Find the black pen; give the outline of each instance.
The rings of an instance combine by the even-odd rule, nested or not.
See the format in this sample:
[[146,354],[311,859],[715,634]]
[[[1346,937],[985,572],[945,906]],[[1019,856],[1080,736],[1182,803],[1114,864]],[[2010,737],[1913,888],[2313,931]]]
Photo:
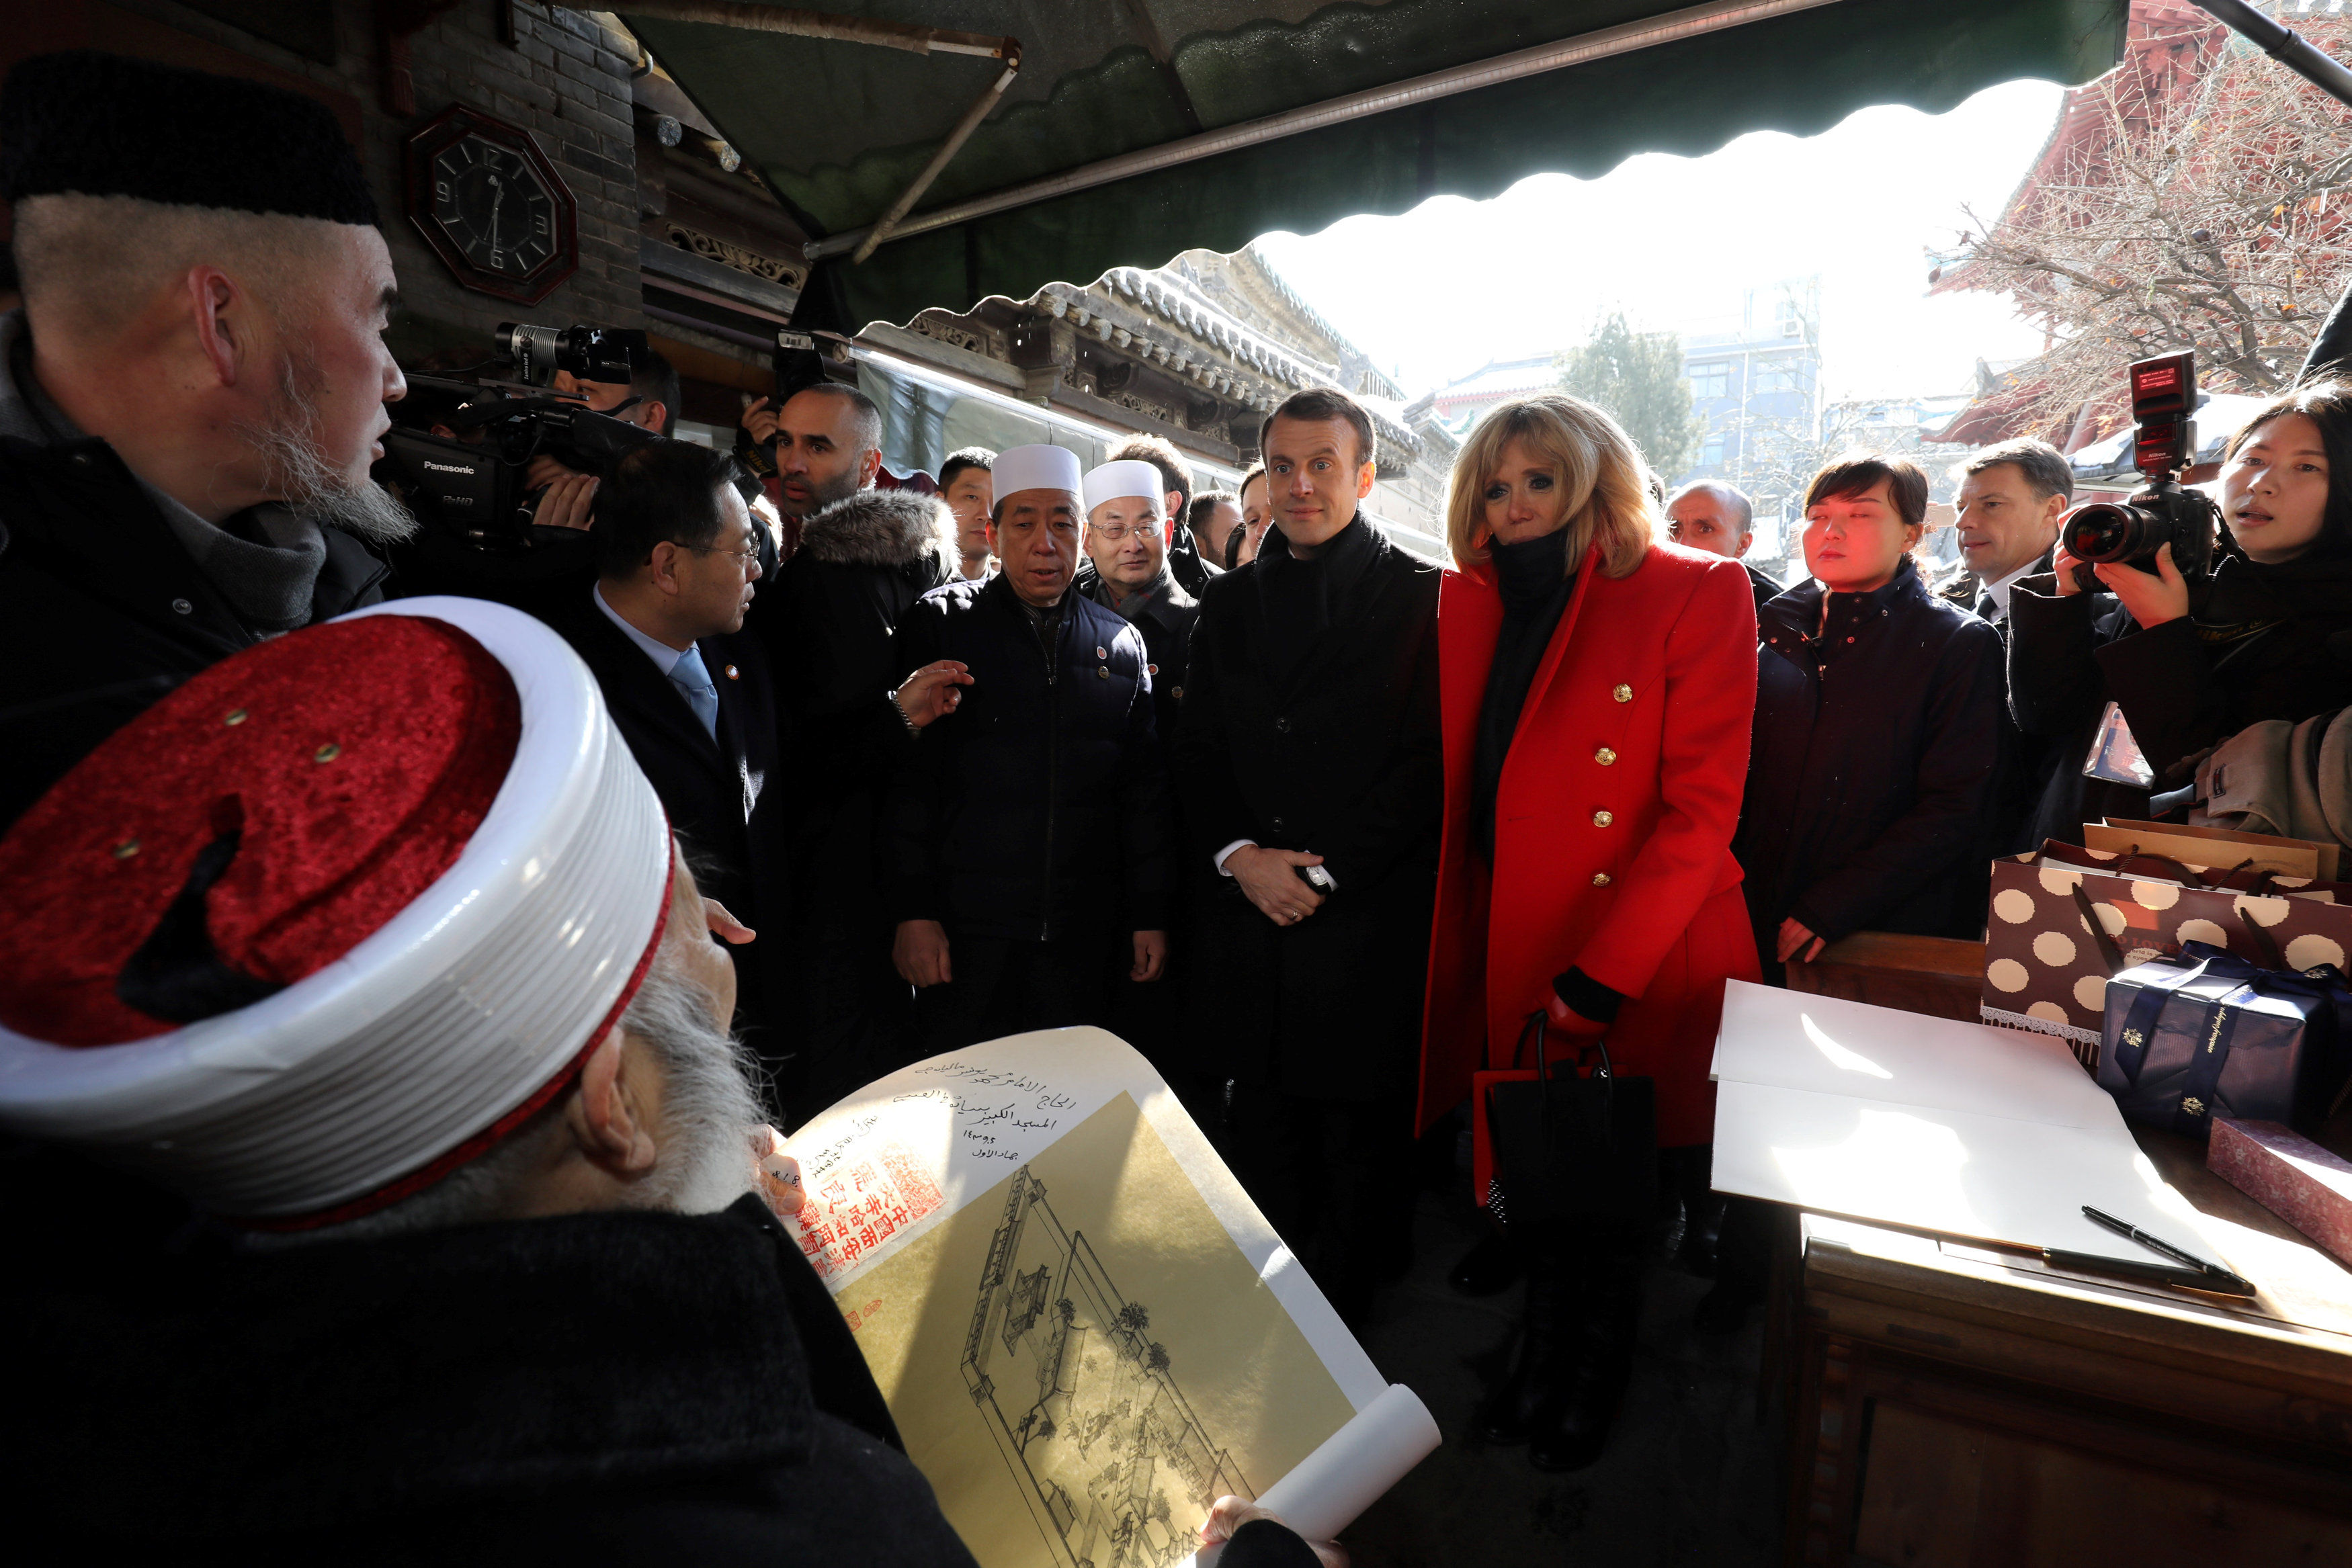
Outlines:
[[2228,1294],[2254,1295],[2257,1288],[2241,1276],[2086,1204],[2080,1208],[2084,1217],[2108,1229],[2134,1240],[2210,1278],[2217,1283],[2198,1287],[2217,1290]]
[[2173,1264],[2114,1258],[2104,1254],[2085,1253],[2056,1249],[2042,1249],[2040,1255],[2047,1267],[2070,1272],[2109,1277],[2140,1282],[2223,1294],[2251,1293],[2251,1287],[2242,1293],[2225,1283],[2222,1276]]

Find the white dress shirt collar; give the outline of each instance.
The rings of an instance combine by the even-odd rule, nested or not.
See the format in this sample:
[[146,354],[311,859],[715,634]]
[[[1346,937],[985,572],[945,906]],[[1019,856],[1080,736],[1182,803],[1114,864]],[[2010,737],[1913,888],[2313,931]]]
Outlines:
[[2037,557],[1996,581],[1984,587],[1984,591],[1993,601],[1995,622],[2007,621],[2009,614],[2009,603],[2011,589],[2021,578],[2042,569],[2042,561]]
[[592,588],[592,594],[596,606],[628,639],[644,652],[666,679],[669,676],[677,664],[686,654],[684,651],[674,649],[640,631],[614,611],[601,592],[601,584]]

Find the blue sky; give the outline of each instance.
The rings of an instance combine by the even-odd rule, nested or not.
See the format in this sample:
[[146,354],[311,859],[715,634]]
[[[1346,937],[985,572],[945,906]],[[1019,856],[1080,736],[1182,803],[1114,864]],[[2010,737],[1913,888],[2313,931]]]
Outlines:
[[1487,362],[1571,345],[1615,305],[1647,328],[1702,329],[1737,319],[1742,288],[1819,272],[1822,278],[1823,391],[1832,398],[1930,395],[1964,390],[1976,358],[2013,359],[2038,351],[2041,334],[2015,319],[2006,300],[1977,294],[1927,298],[1928,249],[1950,250],[1967,206],[1995,214],[2044,141],[2062,93],[2050,83],[2017,82],[1988,89],[1942,117],[1895,106],[1868,109],[1810,140],[1759,131],[1698,160],[1644,153],[1594,182],[1538,175],[1485,203],[1439,196],[1403,216],[1349,218],[1314,236],[1272,234],[1259,242],[1275,265],[1314,306],[1417,393]]

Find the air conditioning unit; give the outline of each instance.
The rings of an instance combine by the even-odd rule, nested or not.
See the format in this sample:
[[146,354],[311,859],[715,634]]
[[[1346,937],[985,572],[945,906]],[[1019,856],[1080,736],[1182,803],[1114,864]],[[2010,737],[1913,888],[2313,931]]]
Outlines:
[[1801,322],[1792,319],[1780,322],[1780,335],[1786,338],[1796,338],[1801,336]]

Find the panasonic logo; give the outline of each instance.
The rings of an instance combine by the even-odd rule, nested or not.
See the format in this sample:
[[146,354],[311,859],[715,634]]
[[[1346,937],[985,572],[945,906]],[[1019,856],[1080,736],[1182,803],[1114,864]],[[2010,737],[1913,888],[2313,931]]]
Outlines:
[[471,466],[445,465],[425,461],[422,466],[429,471],[471,476],[475,471]]

